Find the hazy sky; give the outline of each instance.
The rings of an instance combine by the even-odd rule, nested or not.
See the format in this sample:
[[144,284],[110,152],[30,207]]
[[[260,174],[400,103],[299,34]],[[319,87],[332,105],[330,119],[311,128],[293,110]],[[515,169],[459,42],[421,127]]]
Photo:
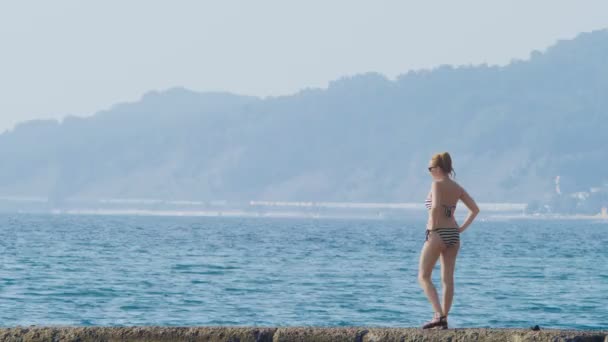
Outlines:
[[224,90],[242,94],[266,96],[292,93],[306,87],[325,87],[329,81],[343,76],[372,71],[380,72],[391,78],[412,69],[429,68],[442,64],[506,64],[512,59],[525,59],[532,50],[543,50],[559,39],[571,39],[579,33],[608,27],[608,1],[524,0],[395,1],[319,0],[168,1],[141,0],[65,1],[0,0],[0,131],[10,128],[17,122],[35,118],[62,117],[66,115],[90,115],[117,102],[137,100],[144,92],[180,86],[199,91]]

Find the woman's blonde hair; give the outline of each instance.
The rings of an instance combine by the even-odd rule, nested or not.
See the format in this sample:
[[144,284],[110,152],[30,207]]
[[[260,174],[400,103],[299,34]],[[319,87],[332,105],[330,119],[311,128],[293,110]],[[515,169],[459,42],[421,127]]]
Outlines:
[[443,153],[438,153],[433,156],[432,159],[432,166],[436,166],[440,168],[447,174],[453,176],[451,177],[455,177],[455,172],[452,166],[452,160],[450,154],[447,152],[441,152]]

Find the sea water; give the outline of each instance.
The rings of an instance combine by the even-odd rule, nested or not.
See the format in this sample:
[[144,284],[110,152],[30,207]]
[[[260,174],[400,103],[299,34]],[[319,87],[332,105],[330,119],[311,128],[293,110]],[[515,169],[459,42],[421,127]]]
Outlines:
[[[126,325],[209,326],[345,326],[416,327],[432,317],[432,310],[417,281],[419,257],[425,235],[424,220],[379,220],[189,217],[96,216],[3,214],[0,218],[0,326],[33,325],[122,326]],[[455,272],[455,296],[449,320],[452,327],[528,327],[536,325],[547,328],[604,329],[608,327],[608,223],[588,221],[512,220],[476,222],[463,234]],[[440,266],[439,261],[433,273],[433,280],[441,295]]]

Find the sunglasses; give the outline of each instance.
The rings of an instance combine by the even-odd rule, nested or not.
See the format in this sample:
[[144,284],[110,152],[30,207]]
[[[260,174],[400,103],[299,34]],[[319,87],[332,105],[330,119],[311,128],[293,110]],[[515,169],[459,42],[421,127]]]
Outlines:
[[431,172],[433,168],[437,167],[438,166],[434,166],[432,167],[428,167],[428,171]]

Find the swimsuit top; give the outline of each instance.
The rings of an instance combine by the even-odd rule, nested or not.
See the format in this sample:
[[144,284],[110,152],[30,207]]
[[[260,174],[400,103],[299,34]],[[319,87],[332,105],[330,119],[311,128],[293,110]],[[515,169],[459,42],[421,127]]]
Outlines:
[[[455,211],[456,205],[452,206],[441,205],[443,206],[445,211],[444,212],[447,217],[451,217],[453,212],[454,209]],[[430,210],[432,206],[432,200],[430,195],[429,197],[427,197],[425,201],[425,205],[428,210]]]

